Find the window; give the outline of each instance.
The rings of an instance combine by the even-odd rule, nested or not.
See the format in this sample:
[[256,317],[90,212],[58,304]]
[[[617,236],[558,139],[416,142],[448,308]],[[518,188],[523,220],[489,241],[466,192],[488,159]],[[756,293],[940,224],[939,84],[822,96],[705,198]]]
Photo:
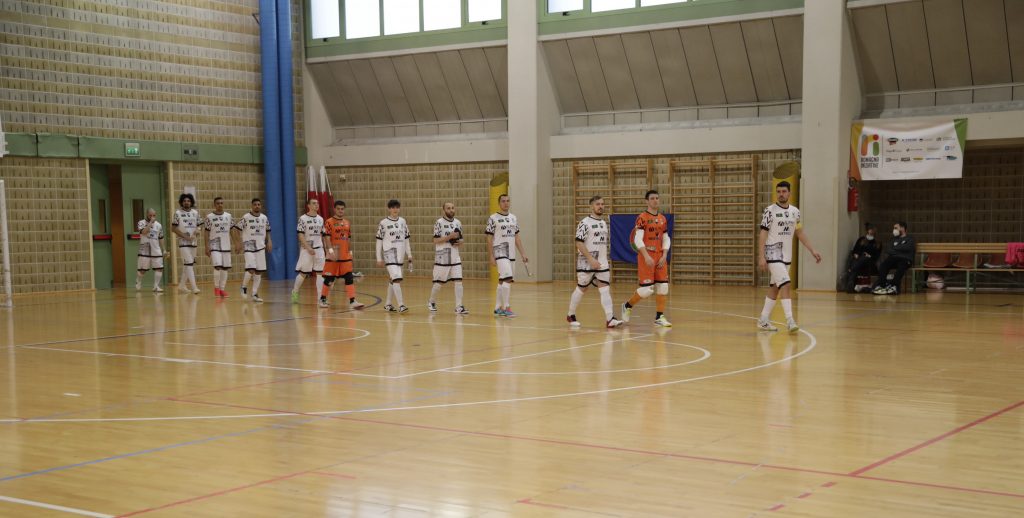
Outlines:
[[591,0],[591,12],[599,12],[631,8],[637,7],[635,0]]
[[681,3],[689,1],[687,0],[640,0],[640,5],[641,7],[662,5],[676,3]]
[[461,11],[461,0],[423,0],[423,30],[426,31],[455,28],[461,27],[462,22]]
[[493,20],[500,20],[502,17],[501,4],[501,0],[468,0],[468,21],[472,23]]
[[384,0],[384,34],[388,35],[418,32],[420,30],[419,7],[419,0]]
[[548,13],[556,13],[580,10],[583,10],[583,0],[548,0]]
[[310,9],[312,21],[311,36],[315,39],[337,37],[341,35],[340,28],[339,0],[311,0]]
[[379,0],[344,0],[346,21],[345,25],[346,33],[348,39],[380,36],[380,19]]

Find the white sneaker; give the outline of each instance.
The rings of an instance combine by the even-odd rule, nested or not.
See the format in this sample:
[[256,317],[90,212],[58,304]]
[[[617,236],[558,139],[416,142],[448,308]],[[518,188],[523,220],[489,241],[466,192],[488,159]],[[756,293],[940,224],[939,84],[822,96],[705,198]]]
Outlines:
[[566,320],[568,323],[570,328],[575,329],[577,329],[581,327],[581,323],[577,321],[576,316],[574,315],[567,315]]
[[188,287],[183,285],[179,285],[178,290],[179,291],[183,293],[191,293],[191,291]]
[[630,321],[631,313],[631,307],[627,307],[626,303],[622,303],[620,307],[621,309],[620,313],[622,322],[627,323]]
[[757,323],[757,328],[762,331],[778,331],[778,328],[772,325],[769,321],[765,320],[761,320],[759,319]]
[[655,326],[668,327],[672,327],[672,325],[663,314],[661,317],[657,318],[654,322]]
[[349,308],[353,310],[361,309],[365,307],[365,305],[364,304],[357,301],[353,301],[349,303]]
[[254,293],[252,297],[252,301],[255,303],[263,303],[264,301],[259,295]]
[[797,324],[794,319],[790,318],[791,319],[787,319],[787,324],[788,330],[790,333],[794,333],[798,332],[800,328]]
[[142,290],[142,286],[141,279],[140,279],[136,281],[135,285],[135,289],[136,291],[140,291]]
[[327,300],[323,298],[320,298],[318,302],[318,307],[321,308],[329,308],[330,306]]
[[609,320],[606,324],[607,329],[608,328],[616,328],[624,324],[625,323],[621,320],[617,319],[613,317],[613,318]]
[[387,304],[384,306],[384,310],[388,312],[397,312],[397,309],[391,304]]
[[897,294],[897,290],[896,286],[889,286],[886,290],[886,294],[892,295]]
[[161,286],[157,285],[158,286],[154,286],[153,291],[157,293],[161,293],[164,291]]
[[429,302],[428,304],[428,308],[430,312],[437,313],[438,309],[435,302]]
[[409,309],[408,307],[404,305],[400,305],[397,310],[398,313],[404,313],[409,311]]
[[200,294],[201,292],[201,291],[198,287],[194,287],[194,288],[192,291],[193,294]]
[[243,286],[240,289],[240,295],[242,300],[247,300],[248,296],[247,289],[247,287]]
[[467,309],[462,305],[459,306],[455,308],[455,313],[459,315],[468,315],[469,313]]

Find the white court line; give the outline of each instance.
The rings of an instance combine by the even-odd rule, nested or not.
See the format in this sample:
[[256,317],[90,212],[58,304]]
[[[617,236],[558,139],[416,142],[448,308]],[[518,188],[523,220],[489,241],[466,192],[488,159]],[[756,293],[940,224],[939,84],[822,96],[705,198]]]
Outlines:
[[[490,360],[466,364],[427,371],[413,373],[396,377],[397,378],[402,378],[447,371],[458,373],[458,369],[493,363],[538,356],[577,349],[606,344],[607,340],[602,341],[588,344],[578,345],[557,349]],[[634,337],[617,337],[613,342],[634,339]],[[645,335],[639,335],[635,338],[640,338],[654,335],[650,333]]]
[[[522,372],[480,371],[475,371],[457,370],[451,372],[462,374],[514,375],[568,375],[591,374],[603,374],[652,370],[673,368],[701,362],[705,360],[711,356],[710,351],[701,347],[677,342],[670,342],[666,341],[665,344],[677,345],[694,349],[701,351],[703,354],[700,358],[680,363],[647,367],[643,367],[623,369],[584,371],[580,371]],[[658,343],[653,340],[645,340],[635,339],[639,341]]]
[[55,348],[36,346],[19,346],[20,349],[30,349],[44,351],[51,351],[66,352],[104,356],[138,358],[180,363],[198,363],[262,369],[293,371],[311,373],[345,375],[379,378],[384,376],[368,374],[338,371],[320,370],[315,370],[264,365],[258,364],[250,364],[179,358],[105,352],[101,351],[91,351]]
[[365,333],[359,336],[339,339],[321,340],[306,342],[276,343],[258,344],[210,344],[170,341],[165,341],[164,344],[200,347],[271,347],[288,346],[324,344],[356,340],[364,338],[370,335],[370,331],[358,328],[337,326],[317,326],[313,329],[320,328],[329,328],[346,329],[356,331],[360,331]]
[[98,518],[113,518],[114,515],[103,514],[85,510],[50,504],[34,501],[4,496],[0,496],[0,501],[5,501],[13,503],[69,513]]
[[[811,342],[807,348],[791,356],[784,357],[771,362],[742,369],[677,380],[635,386],[570,393],[507,399],[402,407],[377,408],[357,410],[320,411],[299,413],[293,412],[281,412],[266,414],[246,414],[211,416],[189,416],[114,418],[55,419],[22,420],[16,419],[0,419],[0,423],[19,423],[23,424],[34,423],[106,422],[165,421],[215,419],[230,419],[319,415],[323,416],[430,409],[462,407],[553,399],[647,389],[692,382],[740,374],[768,367],[798,358],[814,350],[818,343],[816,337],[802,328],[799,333],[804,334],[810,338]],[[755,320],[758,318],[735,314],[740,318]]]

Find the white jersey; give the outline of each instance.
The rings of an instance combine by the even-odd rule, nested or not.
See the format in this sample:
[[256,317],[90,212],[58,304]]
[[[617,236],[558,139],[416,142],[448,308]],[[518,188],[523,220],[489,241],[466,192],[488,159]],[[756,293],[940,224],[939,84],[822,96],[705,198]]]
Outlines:
[[799,209],[792,205],[785,208],[773,203],[764,210],[760,226],[762,230],[768,231],[768,236],[765,245],[765,255],[767,263],[776,263],[791,264],[792,260],[793,237],[797,229],[800,228],[801,218]]
[[234,228],[241,230],[243,249],[244,252],[256,252],[264,250],[266,246],[267,237],[271,231],[269,220],[265,214],[254,215],[250,212],[245,214],[234,224]]
[[[461,264],[461,260],[459,247],[452,246],[452,241],[444,241],[443,243],[435,245],[435,265],[442,266],[452,266]],[[442,217],[435,222],[433,235],[435,238],[451,236],[456,230],[461,234],[463,229],[461,223],[457,218],[449,219]]]
[[575,237],[576,242],[582,242],[592,258],[598,261],[600,267],[596,270],[592,268],[586,258],[577,251],[576,271],[606,271],[609,267],[608,261],[610,241],[607,221],[587,216],[579,222]]
[[172,227],[192,237],[191,239],[178,238],[178,247],[196,247],[198,242],[197,235],[200,223],[198,210],[194,209],[185,210],[179,209],[175,211],[172,221]]
[[485,228],[485,233],[493,236],[491,253],[495,259],[508,259],[514,261],[516,252],[515,245],[515,239],[520,230],[518,226],[516,215],[510,213],[508,214],[494,213],[489,218]]
[[323,248],[323,241],[324,219],[319,215],[311,216],[304,214],[299,217],[297,228],[297,232],[304,234],[304,241],[314,250]]
[[385,218],[380,221],[375,238],[380,241],[383,256],[377,259],[382,260],[388,265],[402,265],[406,256],[411,252],[408,247],[408,241],[410,237],[409,229],[405,219],[400,217],[396,220]]
[[215,252],[231,252],[231,243],[230,230],[233,225],[233,220],[231,214],[226,212],[219,214],[213,213],[209,213],[205,220],[205,228],[209,233],[209,241],[208,246],[210,251]]
[[160,245],[160,241],[164,236],[162,225],[156,221],[153,222],[148,232],[144,232],[148,222],[145,220],[140,220],[137,224],[137,230],[140,234],[140,242],[138,252],[138,256],[143,257],[163,257],[163,253]]

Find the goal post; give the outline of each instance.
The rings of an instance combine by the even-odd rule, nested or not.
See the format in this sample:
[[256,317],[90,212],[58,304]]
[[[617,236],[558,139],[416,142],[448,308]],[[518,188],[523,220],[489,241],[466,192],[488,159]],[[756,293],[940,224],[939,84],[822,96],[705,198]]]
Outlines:
[[5,181],[0,178],[0,279],[2,279],[2,292],[0,292],[0,307],[13,307],[10,259],[10,248],[8,234],[8,228],[6,188]]

